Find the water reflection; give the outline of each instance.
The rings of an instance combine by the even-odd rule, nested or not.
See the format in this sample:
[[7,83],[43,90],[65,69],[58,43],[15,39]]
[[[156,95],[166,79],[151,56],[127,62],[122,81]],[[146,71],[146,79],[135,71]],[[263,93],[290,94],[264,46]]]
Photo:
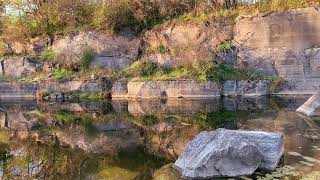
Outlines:
[[270,174],[257,172],[254,177],[260,177],[288,176],[298,178],[312,174],[312,179],[318,179],[320,166],[320,138],[319,117],[309,118],[293,112],[309,97],[290,97],[228,98],[204,100],[169,100],[165,101],[157,100],[121,100],[109,102],[84,102],[78,103],[54,102],[40,103],[30,100],[0,100],[0,155],[1,161],[0,175],[8,179],[19,179],[29,177],[43,179],[138,179],[149,179],[169,176],[173,179],[177,179],[176,173],[167,164],[173,162],[183,151],[187,143],[203,130],[213,130],[219,127],[234,129],[277,131],[284,133],[286,151],[284,157],[284,166],[277,171]]

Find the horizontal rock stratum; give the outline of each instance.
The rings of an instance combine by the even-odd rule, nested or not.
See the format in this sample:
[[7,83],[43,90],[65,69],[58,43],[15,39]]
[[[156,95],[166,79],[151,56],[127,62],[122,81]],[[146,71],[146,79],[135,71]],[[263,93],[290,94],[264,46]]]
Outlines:
[[193,141],[189,143],[185,151],[178,159],[173,166],[181,172],[183,177],[190,178],[198,178],[225,177],[233,177],[245,175],[250,175],[259,168],[259,169],[274,170],[283,154],[284,150],[283,138],[283,134],[254,131],[247,131],[233,130],[220,129],[210,132],[201,132]]
[[124,99],[128,98],[137,99],[156,99],[179,98],[211,98],[220,97],[221,95],[234,96],[260,96],[269,94],[270,85],[269,81],[227,81],[222,85],[224,89],[222,90],[221,86],[216,82],[208,81],[210,82],[199,82],[191,80],[165,81],[155,81],[135,82],[131,81],[127,82],[111,82],[75,80],[69,80],[71,81],[57,82],[31,83],[0,83],[0,97],[22,98],[25,97],[36,97],[38,92],[45,92],[53,99],[63,94],[72,94],[73,92],[92,93],[100,93],[111,94],[112,98],[117,99]]
[[319,67],[320,69],[320,56],[319,54],[320,36],[319,32],[320,28],[320,10],[316,8],[304,8],[302,9],[293,9],[281,12],[272,13],[267,15],[262,15],[251,17],[240,17],[237,21],[235,31],[235,41],[239,49],[238,60],[239,65],[258,70],[269,74],[287,79],[320,78]]

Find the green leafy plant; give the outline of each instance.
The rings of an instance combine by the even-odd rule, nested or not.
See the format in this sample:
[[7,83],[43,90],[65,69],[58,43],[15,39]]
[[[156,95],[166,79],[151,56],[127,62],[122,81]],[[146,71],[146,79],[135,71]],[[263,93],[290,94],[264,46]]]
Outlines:
[[58,69],[54,69],[52,73],[52,77],[57,80],[61,80],[59,81],[74,77],[75,73],[74,71],[69,70],[62,68],[56,68]]
[[226,51],[231,49],[235,46],[231,43],[233,42],[227,41],[226,41],[222,43],[218,46],[218,49],[221,51]]
[[80,60],[80,67],[81,71],[86,71],[90,68],[90,64],[94,58],[94,51],[90,48],[86,48],[84,51]]
[[40,55],[40,58],[46,60],[51,60],[59,56],[59,53],[49,49],[45,49],[47,50],[42,51]]

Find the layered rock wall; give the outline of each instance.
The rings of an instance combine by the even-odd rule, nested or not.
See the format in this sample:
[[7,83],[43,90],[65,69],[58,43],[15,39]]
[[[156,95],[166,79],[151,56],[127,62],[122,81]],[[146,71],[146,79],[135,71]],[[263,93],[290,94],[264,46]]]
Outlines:
[[283,12],[279,12],[266,15],[260,15],[255,17],[239,18],[236,24],[235,33],[235,41],[240,51],[238,55],[238,64],[242,66],[259,70],[271,75],[277,76],[288,79],[320,78],[320,55],[319,57],[320,36],[319,32],[320,28],[320,11],[316,8],[306,8],[304,9],[294,9]]
[[67,36],[55,41],[52,46],[51,49],[64,55],[63,58],[80,58],[85,49],[91,48],[95,53],[95,57],[92,62],[92,65],[117,70],[130,66],[132,62],[138,58],[140,46],[141,46],[141,39],[132,32],[123,32],[117,35],[113,35],[106,33],[91,31],[93,32],[88,32],[72,33]]

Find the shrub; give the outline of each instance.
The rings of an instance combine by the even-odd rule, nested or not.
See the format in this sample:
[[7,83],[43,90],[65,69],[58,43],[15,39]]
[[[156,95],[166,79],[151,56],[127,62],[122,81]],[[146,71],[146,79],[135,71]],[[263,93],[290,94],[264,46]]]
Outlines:
[[71,123],[76,121],[80,121],[81,119],[81,117],[76,115],[74,115],[68,112],[64,111],[60,111],[55,114],[54,115],[54,119],[59,122],[64,123]]
[[224,42],[220,44],[219,44],[218,48],[219,50],[224,52],[229,50],[233,48],[235,46],[231,43],[233,42],[227,41]]
[[94,101],[103,100],[107,98],[107,95],[102,92],[99,92],[95,93],[79,93],[78,96],[79,100],[81,101],[96,100]]
[[153,75],[157,72],[158,68],[158,65],[155,63],[143,60],[141,61],[137,61],[130,66],[130,67],[124,69],[119,73],[123,76],[128,78],[137,77],[147,77]]
[[280,91],[283,87],[283,86],[286,82],[286,80],[280,77],[275,78],[271,79],[270,91],[272,92],[276,92]]
[[59,53],[49,49],[45,49],[47,50],[42,51],[40,55],[40,58],[44,60],[51,60],[58,57],[59,55]]
[[40,89],[42,90],[38,90],[36,93],[37,100],[44,100],[48,95],[49,97],[49,93],[48,90],[44,89]]
[[2,41],[0,39],[0,57],[5,55],[7,52],[7,48],[6,44]]
[[54,69],[52,73],[52,77],[56,80],[61,80],[59,81],[74,77],[75,73],[75,72],[62,68],[56,68],[58,69]]
[[93,13],[93,17],[92,22],[93,26],[97,29],[102,29],[106,28],[112,32],[114,32],[118,31],[124,26],[128,26],[133,23],[134,20],[131,7],[132,7],[131,2],[131,0],[110,0],[106,2],[102,0],[99,0],[94,2],[96,7]]
[[89,69],[90,65],[90,64],[94,58],[94,51],[90,48],[86,48],[84,51],[80,60],[80,69],[83,71],[87,71]]

